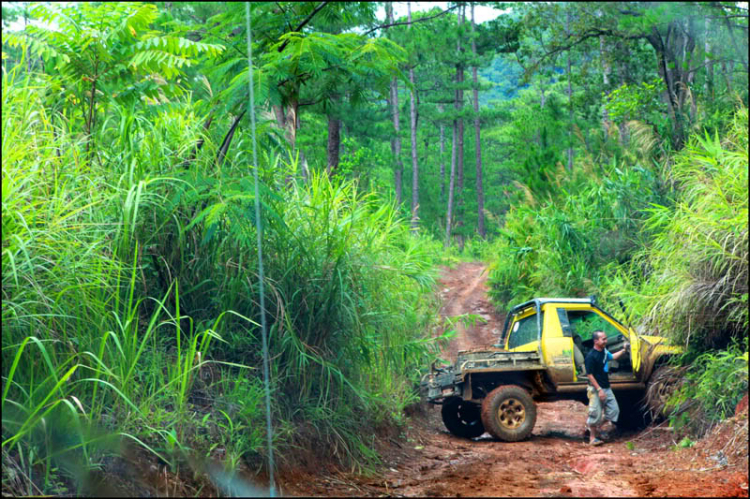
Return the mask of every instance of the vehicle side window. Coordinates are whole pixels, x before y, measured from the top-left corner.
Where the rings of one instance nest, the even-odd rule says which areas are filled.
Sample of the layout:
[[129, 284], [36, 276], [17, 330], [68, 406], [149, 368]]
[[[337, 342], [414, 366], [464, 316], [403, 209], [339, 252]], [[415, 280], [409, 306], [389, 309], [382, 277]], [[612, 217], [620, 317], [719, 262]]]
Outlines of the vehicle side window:
[[568, 319], [568, 315], [566, 309], [558, 308], [557, 310], [560, 323], [564, 338], [565, 337], [573, 337], [573, 332], [571, 326]]
[[567, 313], [569, 322], [574, 334], [578, 334], [584, 342], [591, 339], [594, 331], [599, 330], [604, 331], [609, 339], [613, 339], [622, 333], [617, 328], [594, 311], [568, 311]]
[[[514, 323], [512, 332], [511, 332], [508, 343], [508, 349], [512, 349], [526, 344], [538, 340], [538, 334], [537, 317], [535, 313]], [[543, 317], [544, 313], [542, 312], [541, 319], [543, 322]]]

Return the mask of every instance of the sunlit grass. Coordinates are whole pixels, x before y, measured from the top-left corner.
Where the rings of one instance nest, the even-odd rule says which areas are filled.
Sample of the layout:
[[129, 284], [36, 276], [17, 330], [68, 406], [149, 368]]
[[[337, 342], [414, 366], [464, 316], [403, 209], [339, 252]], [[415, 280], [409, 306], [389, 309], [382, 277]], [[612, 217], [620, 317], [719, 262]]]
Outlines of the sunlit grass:
[[[179, 155], [188, 154], [202, 124], [197, 117], [166, 109], [111, 108], [97, 132], [95, 153], [84, 159], [85, 139], [80, 122], [54, 111], [47, 115], [45, 86], [28, 77], [18, 82], [13, 71], [3, 75], [3, 308], [3, 463], [22, 468], [24, 478], [13, 493], [59, 493], [78, 483], [127, 440], [178, 472], [191, 466], [189, 456], [222, 461], [222, 477], [230, 481], [239, 468], [260, 469], [266, 452], [260, 371], [261, 359], [254, 215], [246, 162], [248, 144], [242, 142], [232, 159], [215, 168], [211, 138], [189, 169], [175, 169]], [[438, 308], [431, 295], [439, 242], [413, 238], [390, 200], [359, 190], [356, 181], [332, 181], [318, 174], [305, 183], [289, 182], [296, 163], [282, 161], [285, 152], [271, 149], [262, 152], [264, 246], [272, 373], [271, 393], [275, 435], [273, 443], [283, 462], [293, 461], [298, 432], [308, 428], [304, 445], [329, 452], [329, 456], [364, 470], [378, 459], [363, 427], [401, 421], [403, 407], [417, 400], [416, 388], [422, 371], [437, 352], [432, 340]]]

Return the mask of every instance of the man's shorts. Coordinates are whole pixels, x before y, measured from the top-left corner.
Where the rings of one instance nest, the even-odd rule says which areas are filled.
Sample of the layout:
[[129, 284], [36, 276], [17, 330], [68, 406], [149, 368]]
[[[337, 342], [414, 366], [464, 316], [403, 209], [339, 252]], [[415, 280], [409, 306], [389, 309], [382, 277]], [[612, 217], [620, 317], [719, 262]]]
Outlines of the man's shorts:
[[[597, 391], [591, 386], [587, 386], [587, 394], [589, 399], [588, 412], [588, 417], [586, 422], [587, 426], [600, 426], [603, 422], [603, 414], [610, 422], [617, 423], [619, 416], [619, 407], [611, 388], [603, 389], [606, 395], [606, 399], [602, 402], [599, 397]], [[604, 410], [601, 409], [604, 405]]]

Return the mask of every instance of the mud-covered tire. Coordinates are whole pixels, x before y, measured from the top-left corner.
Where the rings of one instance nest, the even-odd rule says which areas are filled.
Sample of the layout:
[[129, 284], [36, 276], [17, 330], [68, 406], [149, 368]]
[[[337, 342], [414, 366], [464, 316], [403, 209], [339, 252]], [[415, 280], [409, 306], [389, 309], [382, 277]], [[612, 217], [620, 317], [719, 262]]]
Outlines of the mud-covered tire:
[[441, 412], [442, 418], [445, 425], [451, 434], [464, 438], [476, 438], [483, 434], [485, 430], [482, 422], [479, 408], [477, 404], [465, 401], [459, 397], [450, 397], [444, 401]]
[[531, 434], [536, 421], [536, 406], [531, 396], [525, 389], [515, 385], [502, 385], [491, 391], [483, 401], [481, 413], [482, 421], [486, 430], [494, 437], [504, 441], [513, 442], [523, 440]]

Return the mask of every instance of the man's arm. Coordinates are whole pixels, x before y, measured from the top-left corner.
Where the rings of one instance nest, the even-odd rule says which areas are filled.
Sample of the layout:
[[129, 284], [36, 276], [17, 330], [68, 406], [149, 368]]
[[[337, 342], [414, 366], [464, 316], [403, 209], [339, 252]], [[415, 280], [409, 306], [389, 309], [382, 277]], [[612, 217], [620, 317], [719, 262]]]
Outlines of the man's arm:
[[626, 342], [621, 350], [616, 353], [612, 354], [612, 358], [613, 360], [617, 360], [624, 355], [628, 351], [629, 347], [630, 346], [628, 342]]
[[593, 386], [597, 393], [600, 400], [604, 401], [606, 398], [606, 394], [600, 386], [594, 377], [593, 374], [587, 374], [589, 381]]

